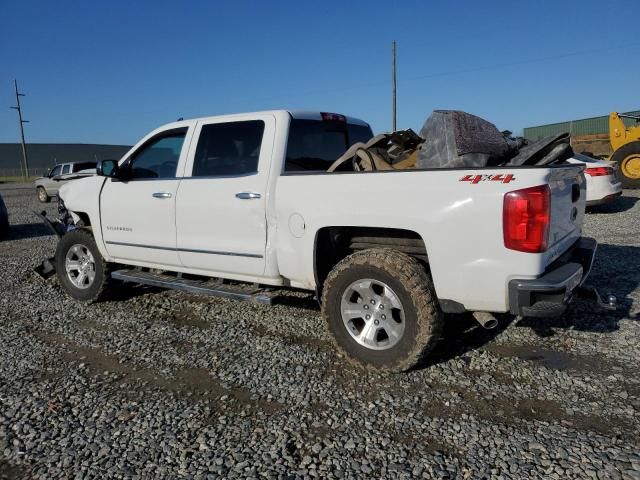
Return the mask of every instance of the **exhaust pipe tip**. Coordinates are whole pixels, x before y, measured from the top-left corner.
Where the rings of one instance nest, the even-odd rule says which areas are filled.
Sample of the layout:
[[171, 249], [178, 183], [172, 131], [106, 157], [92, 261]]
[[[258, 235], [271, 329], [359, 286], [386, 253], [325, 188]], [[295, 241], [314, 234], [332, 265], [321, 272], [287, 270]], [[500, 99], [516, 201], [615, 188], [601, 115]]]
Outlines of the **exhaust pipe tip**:
[[483, 328], [488, 330], [495, 329], [498, 325], [498, 321], [494, 315], [488, 312], [473, 312], [472, 314], [475, 319]]

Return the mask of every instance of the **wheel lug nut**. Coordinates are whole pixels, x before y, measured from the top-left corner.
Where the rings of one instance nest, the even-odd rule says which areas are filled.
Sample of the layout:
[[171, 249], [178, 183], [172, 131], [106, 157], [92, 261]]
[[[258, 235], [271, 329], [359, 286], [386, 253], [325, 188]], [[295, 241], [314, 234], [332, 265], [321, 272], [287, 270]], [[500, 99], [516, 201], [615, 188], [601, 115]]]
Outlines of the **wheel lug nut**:
[[365, 317], [366, 320], [369, 320], [371, 317], [371, 315], [367, 314]]
[[380, 306], [379, 304], [379, 309], [382, 310], [384, 309], [384, 305], [382, 303]]
[[375, 300], [372, 299], [370, 302], [371, 304], [375, 304]]
[[369, 307], [368, 305], [364, 305], [364, 307], [363, 307], [366, 311], [367, 309], [368, 311]]
[[386, 320], [386, 316], [383, 314], [383, 316], [382, 314], [380, 318], [383, 320]]
[[379, 325], [379, 320], [375, 319], [377, 320], [374, 320], [374, 324], [377, 325]]

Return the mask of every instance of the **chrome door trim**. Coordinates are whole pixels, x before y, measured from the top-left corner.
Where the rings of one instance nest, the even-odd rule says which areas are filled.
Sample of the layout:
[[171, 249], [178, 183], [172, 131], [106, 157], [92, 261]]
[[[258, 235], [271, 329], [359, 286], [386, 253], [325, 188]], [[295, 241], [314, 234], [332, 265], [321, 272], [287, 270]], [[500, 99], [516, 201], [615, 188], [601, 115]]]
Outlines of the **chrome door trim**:
[[104, 243], [113, 245], [134, 247], [175, 251], [189, 253], [200, 253], [216, 255], [233, 256], [252, 258], [263, 258], [263, 255], [257, 254], [233, 252], [219, 251], [212, 251], [196, 249], [188, 249], [158, 246], [114, 241], [107, 241]]

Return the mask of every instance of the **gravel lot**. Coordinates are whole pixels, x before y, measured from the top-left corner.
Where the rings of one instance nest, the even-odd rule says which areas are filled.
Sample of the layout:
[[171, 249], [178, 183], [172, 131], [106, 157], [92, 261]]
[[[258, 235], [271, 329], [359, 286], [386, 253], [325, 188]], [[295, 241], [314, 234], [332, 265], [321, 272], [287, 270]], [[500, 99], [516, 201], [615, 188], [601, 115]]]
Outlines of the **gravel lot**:
[[577, 300], [566, 317], [545, 323], [502, 318], [501, 328], [491, 333], [478, 328], [468, 316], [449, 317], [443, 343], [428, 365], [404, 375], [381, 375], [363, 372], [348, 366], [332, 349], [318, 310], [310, 296], [289, 293], [273, 308], [131, 286], [115, 299], [92, 305], [78, 304], [64, 296], [54, 280], [42, 282], [31, 269], [54, 250], [56, 241], [29, 211], [40, 208], [31, 189], [0, 185], [11, 216], [12, 237], [0, 244], [0, 478], [34, 478], [587, 478], [640, 479], [640, 322], [640, 192], [626, 191], [616, 204], [587, 215], [585, 231], [601, 243], [591, 282], [618, 296], [620, 307], [616, 313], [597, 311], [589, 301]]

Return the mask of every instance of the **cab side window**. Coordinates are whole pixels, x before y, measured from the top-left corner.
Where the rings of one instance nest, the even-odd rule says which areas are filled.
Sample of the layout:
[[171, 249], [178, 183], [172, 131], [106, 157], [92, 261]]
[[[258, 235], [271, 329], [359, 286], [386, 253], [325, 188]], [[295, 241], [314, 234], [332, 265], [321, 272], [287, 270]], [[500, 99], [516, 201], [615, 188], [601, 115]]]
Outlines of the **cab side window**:
[[179, 129], [164, 133], [157, 137], [154, 137], [133, 154], [131, 158], [131, 179], [152, 179], [175, 178], [176, 176], [178, 163], [187, 129]]
[[251, 120], [225, 123], [209, 124], [202, 127], [195, 154], [192, 177], [217, 176], [235, 176], [251, 174], [257, 172], [261, 144], [265, 126], [264, 122], [260, 120]]
[[70, 164], [66, 164], [65, 166], [64, 164], [62, 171], [62, 175], [64, 175], [69, 174], [71, 169], [71, 165]]

